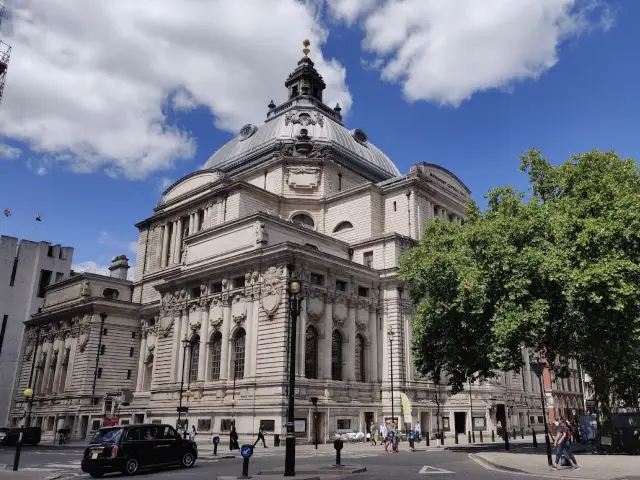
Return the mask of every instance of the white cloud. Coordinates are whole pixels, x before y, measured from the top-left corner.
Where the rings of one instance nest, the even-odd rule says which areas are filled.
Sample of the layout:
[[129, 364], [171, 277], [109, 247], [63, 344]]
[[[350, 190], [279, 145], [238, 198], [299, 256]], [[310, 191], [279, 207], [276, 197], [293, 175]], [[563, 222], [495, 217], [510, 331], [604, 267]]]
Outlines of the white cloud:
[[130, 254], [137, 255], [137, 241], [122, 241], [120, 240], [112, 234], [106, 231], [102, 231], [98, 238], [98, 244], [111, 247], [122, 250], [119, 254], [121, 254], [125, 251]]
[[13, 147], [6, 144], [0, 144], [0, 159], [14, 160], [18, 158], [22, 155], [22, 150], [16, 147]]
[[[81, 272], [92, 273], [101, 275], [110, 276], [109, 265], [100, 264], [94, 261], [84, 261], [76, 264], [72, 264], [71, 269], [77, 273]], [[135, 264], [129, 266], [130, 267], [128, 271], [127, 279], [134, 280]]]
[[301, 41], [308, 37], [312, 43], [312, 57], [328, 86], [325, 99], [330, 103], [339, 102], [346, 113], [352, 103], [345, 83], [346, 71], [336, 60], [324, 60], [320, 48], [328, 35], [318, 21], [318, 2], [289, 0], [112, 0], [101, 2], [65, 0], [13, 0], [12, 5], [12, 22], [6, 39], [13, 47], [0, 119], [0, 134], [26, 142], [32, 150], [48, 153], [51, 160], [66, 165], [78, 173], [103, 169], [108, 175], [141, 178], [155, 171], [172, 167], [177, 159], [193, 157], [196, 142], [188, 132], [170, 124], [166, 113], [169, 104], [184, 111], [201, 105], [214, 112], [216, 127], [235, 132], [245, 123], [262, 123], [270, 99], [284, 101], [286, 93], [283, 82], [301, 57]]
[[372, 7], [370, 0], [327, 0], [331, 13], [349, 23], [361, 18], [366, 37], [362, 44], [364, 49], [374, 54], [374, 60], [365, 64], [372, 65], [381, 60], [380, 68], [382, 79], [402, 84], [404, 94], [409, 101], [424, 100], [447, 105], [457, 106], [477, 92], [492, 89], [508, 90], [519, 81], [537, 78], [558, 62], [558, 49], [563, 41], [595, 29], [608, 30], [613, 24], [613, 16], [609, 7], [598, 0], [460, 0], [453, 1], [431, 0], [389, 0]]

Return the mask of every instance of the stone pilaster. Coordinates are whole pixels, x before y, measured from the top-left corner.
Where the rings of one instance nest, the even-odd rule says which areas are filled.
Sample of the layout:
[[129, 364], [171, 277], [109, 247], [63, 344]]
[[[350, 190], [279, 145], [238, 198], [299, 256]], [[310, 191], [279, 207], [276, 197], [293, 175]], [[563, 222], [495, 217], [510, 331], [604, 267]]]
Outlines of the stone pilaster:
[[205, 381], [206, 375], [207, 356], [209, 331], [209, 302], [203, 302], [200, 314], [200, 333], [199, 356], [198, 374], [197, 381]]
[[328, 294], [327, 296], [324, 313], [324, 323], [323, 327], [324, 333], [324, 338], [322, 339], [320, 353], [321, 353], [320, 358], [322, 358], [322, 377], [326, 380], [331, 380], [332, 376], [331, 368], [332, 358], [332, 345], [333, 323], [333, 299]]
[[220, 378], [221, 380], [225, 380], [229, 378], [229, 362], [230, 356], [229, 352], [230, 348], [230, 342], [229, 342], [231, 323], [231, 306], [229, 298], [223, 298], [224, 305], [223, 310], [223, 319], [221, 344], [221, 355]]

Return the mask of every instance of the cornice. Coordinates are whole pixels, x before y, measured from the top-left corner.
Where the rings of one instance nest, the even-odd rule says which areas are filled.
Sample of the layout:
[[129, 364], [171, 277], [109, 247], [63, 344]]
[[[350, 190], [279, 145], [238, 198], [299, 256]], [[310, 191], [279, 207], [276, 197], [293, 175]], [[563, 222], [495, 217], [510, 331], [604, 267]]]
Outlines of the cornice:
[[412, 243], [414, 246], [418, 244], [418, 240], [409, 237], [396, 232], [389, 232], [381, 235], [377, 237], [374, 237], [364, 240], [353, 243], [350, 244], [352, 248], [357, 248], [371, 246], [381, 243], [398, 240], [399, 241]]
[[35, 326], [45, 324], [57, 320], [61, 317], [66, 317], [83, 313], [103, 313], [126, 314], [136, 315], [139, 311], [142, 305], [138, 303], [106, 299], [102, 297], [91, 297], [72, 303], [67, 303], [58, 307], [53, 307], [34, 315], [23, 323], [27, 326]]

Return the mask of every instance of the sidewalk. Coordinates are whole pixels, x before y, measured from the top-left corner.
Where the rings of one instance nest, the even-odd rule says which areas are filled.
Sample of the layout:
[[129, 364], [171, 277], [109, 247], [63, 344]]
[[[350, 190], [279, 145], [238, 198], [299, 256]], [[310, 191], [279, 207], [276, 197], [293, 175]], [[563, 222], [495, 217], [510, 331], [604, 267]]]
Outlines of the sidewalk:
[[62, 476], [62, 474], [55, 474], [51, 472], [42, 472], [24, 471], [20, 471], [15, 472], [11, 470], [0, 470], [0, 479], [5, 480], [54, 480]]
[[[545, 446], [541, 445], [538, 449], [529, 448], [515, 449], [509, 452], [503, 451], [477, 452], [469, 456], [486, 467], [501, 470], [545, 476], [552, 478], [569, 478], [585, 480], [640, 480], [640, 457], [623, 455], [602, 455], [582, 453], [575, 454], [580, 469], [576, 471], [568, 467], [561, 467], [557, 470], [548, 466]], [[555, 450], [552, 459], [555, 463]]]

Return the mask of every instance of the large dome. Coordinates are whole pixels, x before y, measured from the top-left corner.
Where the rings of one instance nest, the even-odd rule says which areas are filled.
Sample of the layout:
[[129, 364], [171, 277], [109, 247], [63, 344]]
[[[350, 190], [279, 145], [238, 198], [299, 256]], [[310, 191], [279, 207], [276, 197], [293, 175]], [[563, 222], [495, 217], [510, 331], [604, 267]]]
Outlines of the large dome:
[[365, 133], [360, 130], [350, 131], [329, 116], [332, 111], [326, 112], [311, 103], [307, 105], [298, 105], [281, 112], [275, 117], [268, 120], [260, 127], [246, 125], [235, 138], [223, 146], [210, 157], [203, 168], [230, 171], [238, 169], [255, 157], [274, 149], [278, 142], [294, 142], [301, 129], [305, 128], [312, 140], [329, 146], [344, 159], [343, 163], [376, 179], [381, 180], [398, 176], [400, 172], [388, 156], [369, 141]]

